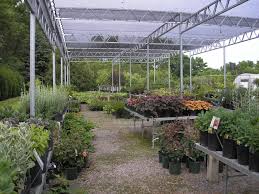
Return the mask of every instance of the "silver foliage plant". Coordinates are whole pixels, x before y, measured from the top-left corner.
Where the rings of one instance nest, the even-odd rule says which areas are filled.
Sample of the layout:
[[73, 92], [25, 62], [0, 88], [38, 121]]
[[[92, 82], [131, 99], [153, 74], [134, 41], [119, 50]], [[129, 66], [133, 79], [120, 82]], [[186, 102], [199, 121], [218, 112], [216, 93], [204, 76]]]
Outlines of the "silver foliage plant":
[[[68, 100], [68, 94], [65, 88], [63, 87], [57, 87], [55, 90], [50, 87], [45, 86], [41, 85], [37, 85], [36, 89], [35, 104], [36, 102], [35, 108], [37, 118], [38, 117], [47, 118], [51, 118], [54, 114], [58, 112], [60, 113], [63, 111], [67, 104]], [[25, 110], [21, 110], [28, 112], [29, 108], [29, 94], [28, 92], [26, 93], [22, 93], [21, 98], [21, 107], [25, 108]]]
[[0, 157], [7, 160], [12, 161], [11, 166], [12, 164], [12, 169], [13, 169], [17, 172], [14, 180], [17, 184], [20, 189], [23, 187], [25, 180], [27, 170], [33, 167], [34, 165], [34, 161], [32, 160], [33, 156], [32, 149], [33, 143], [31, 140], [31, 136], [29, 128], [29, 125], [25, 123], [21, 123], [15, 127], [11, 126], [7, 123], [0, 122]]

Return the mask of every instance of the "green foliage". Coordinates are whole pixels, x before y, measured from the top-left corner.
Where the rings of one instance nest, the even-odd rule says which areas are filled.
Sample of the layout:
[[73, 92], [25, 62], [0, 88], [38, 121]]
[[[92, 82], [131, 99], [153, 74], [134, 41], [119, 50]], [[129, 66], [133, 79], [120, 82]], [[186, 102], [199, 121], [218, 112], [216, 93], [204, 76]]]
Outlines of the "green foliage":
[[93, 150], [92, 143], [93, 135], [91, 129], [93, 128], [93, 124], [86, 121], [84, 119], [80, 114], [74, 113], [68, 113], [65, 118], [60, 142], [58, 142], [55, 146], [55, 150], [54, 154], [53, 159], [58, 165], [61, 168], [63, 168], [81, 166], [83, 159], [82, 153], [84, 152], [88, 152]]
[[44, 153], [45, 153], [48, 146], [48, 142], [50, 134], [51, 133], [47, 130], [46, 129], [45, 131], [43, 126], [40, 127], [35, 125], [31, 125], [30, 127], [31, 135], [31, 140], [33, 143], [33, 144], [32, 148], [36, 150], [41, 157]]
[[16, 170], [16, 175], [14, 178], [14, 180], [18, 188], [22, 188], [24, 183], [25, 177], [25, 175], [28, 169], [33, 167], [34, 166], [34, 162], [32, 160], [32, 154], [33, 142], [31, 141], [31, 137], [28, 125], [24, 123], [19, 125], [16, 127], [11, 127], [7, 125], [0, 122], [0, 156], [4, 159], [10, 161], [11, 161], [11, 167], [15, 172]]
[[11, 163], [8, 161], [1, 158], [0, 159], [0, 194], [15, 194], [14, 189], [13, 177], [15, 176], [15, 172], [11, 167]]
[[[67, 105], [68, 97], [66, 90], [62, 87], [57, 87], [54, 91], [52, 88], [41, 85], [40, 85], [36, 87], [36, 94], [35, 99], [36, 103], [35, 108], [36, 113], [36, 117], [46, 118], [50, 118], [49, 119], [53, 117], [55, 113], [62, 113]], [[22, 110], [27, 113], [29, 113], [29, 93], [23, 93], [21, 97], [21, 107], [26, 110]]]
[[114, 111], [113, 107], [111, 103], [106, 103], [108, 104], [104, 105], [103, 110], [104, 111], [108, 114], [112, 114], [115, 110]]
[[13, 97], [20, 95], [23, 84], [23, 81], [22, 77], [19, 73], [19, 72], [12, 69], [7, 66], [2, 66], [1, 64], [0, 69], [0, 100], [1, 100]]

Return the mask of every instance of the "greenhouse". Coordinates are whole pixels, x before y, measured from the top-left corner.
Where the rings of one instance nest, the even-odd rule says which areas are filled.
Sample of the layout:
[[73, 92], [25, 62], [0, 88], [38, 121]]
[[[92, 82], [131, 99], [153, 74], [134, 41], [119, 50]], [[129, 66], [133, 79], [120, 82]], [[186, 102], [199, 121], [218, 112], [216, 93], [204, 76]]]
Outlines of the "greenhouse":
[[259, 193], [259, 58], [257, 53], [259, 33], [259, 2], [255, 0], [166, 0], [162, 1], [152, 0], [106, 0], [2, 0], [0, 4], [0, 175], [0, 194], [34, 194], [119, 193], [230, 193]]

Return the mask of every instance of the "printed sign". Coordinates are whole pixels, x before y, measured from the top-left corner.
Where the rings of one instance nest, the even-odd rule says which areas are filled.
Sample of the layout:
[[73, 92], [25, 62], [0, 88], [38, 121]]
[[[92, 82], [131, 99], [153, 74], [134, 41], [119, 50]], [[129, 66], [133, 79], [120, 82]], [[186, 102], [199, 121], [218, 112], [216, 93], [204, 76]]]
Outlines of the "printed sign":
[[213, 129], [216, 130], [218, 129], [220, 122], [220, 118], [213, 116], [213, 117], [210, 124], [208, 131], [208, 133], [213, 133]]

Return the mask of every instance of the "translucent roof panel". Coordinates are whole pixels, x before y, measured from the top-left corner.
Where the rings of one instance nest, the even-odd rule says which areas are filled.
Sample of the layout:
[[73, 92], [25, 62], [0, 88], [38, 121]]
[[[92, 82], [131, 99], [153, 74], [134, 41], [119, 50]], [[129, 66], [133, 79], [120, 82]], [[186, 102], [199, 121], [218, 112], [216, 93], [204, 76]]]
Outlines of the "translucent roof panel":
[[[57, 15], [57, 19], [61, 22], [63, 36], [68, 50], [75, 49], [88, 50], [87, 52], [115, 52], [111, 49], [117, 49], [116, 52], [127, 51], [132, 48], [145, 41], [149, 35], [165, 23], [170, 22], [171, 26], [179, 24], [179, 13], [185, 21], [196, 12], [215, 1], [213, 0], [194, 0], [190, 1], [184, 0], [113, 0], [54, 0]], [[190, 50], [209, 45], [215, 42], [231, 38], [254, 29], [259, 29], [259, 4], [258, 0], [248, 0], [248, 1], [218, 16], [184, 32], [183, 37], [183, 50]], [[168, 51], [178, 50], [180, 42], [179, 37], [179, 26], [172, 29], [159, 38], [152, 39], [150, 46], [150, 50], [159, 50], [160, 53]], [[235, 0], [230, 0], [230, 4], [240, 2]], [[221, 0], [223, 6], [229, 0]], [[142, 45], [142, 49], [146, 49], [146, 47]]]

